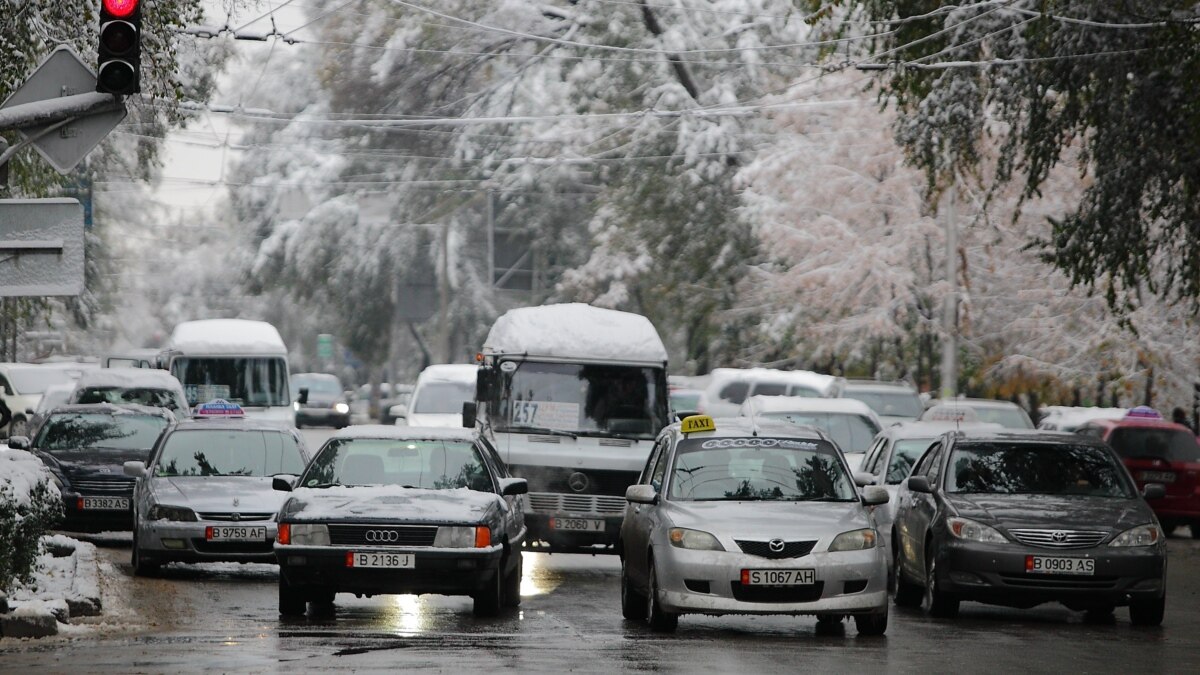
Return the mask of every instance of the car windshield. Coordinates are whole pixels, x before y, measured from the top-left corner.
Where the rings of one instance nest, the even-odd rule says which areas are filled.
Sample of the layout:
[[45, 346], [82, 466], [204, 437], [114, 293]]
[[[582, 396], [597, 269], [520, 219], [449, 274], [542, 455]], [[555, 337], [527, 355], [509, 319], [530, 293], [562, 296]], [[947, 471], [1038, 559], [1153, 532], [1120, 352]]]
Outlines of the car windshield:
[[167, 424], [167, 419], [155, 415], [88, 413], [59, 413], [51, 415], [42, 427], [34, 444], [38, 449], [49, 452], [87, 450], [150, 450]]
[[467, 488], [480, 491], [495, 491], [490, 476], [475, 444], [465, 441], [431, 440], [360, 439], [336, 438], [329, 441], [309, 466], [301, 480], [303, 487], [326, 487], [334, 485], [396, 485], [415, 488], [438, 489]]
[[915, 463], [935, 439], [927, 438], [925, 439], [911, 439], [897, 440], [894, 445], [887, 469], [886, 478], [886, 484], [898, 484], [908, 478]]
[[1200, 462], [1200, 445], [1192, 434], [1181, 429], [1165, 428], [1145, 428], [1128, 427], [1114, 429], [1108, 441], [1121, 457], [1131, 459], [1156, 459], [1172, 462]]
[[463, 403], [474, 399], [475, 391], [475, 385], [471, 382], [463, 382], [433, 381], [422, 384], [416, 395], [415, 407], [412, 412], [420, 414], [461, 414]]
[[341, 395], [343, 391], [339, 381], [335, 378], [297, 377], [292, 378], [292, 389], [294, 393], [298, 395], [300, 388], [307, 388], [311, 394]]
[[167, 437], [154, 467], [154, 475], [162, 477], [191, 476], [269, 476], [279, 474], [299, 474], [304, 470], [305, 457], [291, 433], [269, 430], [199, 429], [176, 430]]
[[53, 385], [73, 382], [79, 375], [81, 371], [72, 371], [64, 369], [45, 367], [14, 368], [5, 374], [17, 394], [23, 395], [40, 394]]
[[866, 452], [880, 428], [870, 419], [854, 413], [824, 412], [768, 412], [760, 415], [760, 417], [787, 421], [797, 425], [811, 426], [825, 431], [844, 452]]
[[751, 437], [747, 438], [685, 439], [679, 443], [669, 487], [669, 498], [676, 500], [717, 501], [773, 500], [778, 501], [852, 501], [857, 499], [857, 492], [837, 455], [838, 450], [825, 441], [778, 438]]
[[890, 392], [845, 390], [843, 397], [861, 401], [873, 410], [877, 415], [917, 419], [923, 411], [923, 405], [918, 395], [914, 392]]
[[1104, 497], [1133, 498], [1134, 494], [1124, 477], [1124, 469], [1104, 448], [1090, 445], [1070, 445], [1059, 443], [990, 443], [959, 443], [951, 454], [946, 477], [946, 492], [955, 493], [1080, 495]]
[[525, 361], [504, 377], [504, 387], [497, 409], [492, 410], [497, 431], [510, 431], [548, 429], [571, 433], [622, 436], [649, 440], [666, 424], [668, 401], [665, 378], [661, 369], [647, 367], [533, 362]]
[[286, 359], [278, 357], [179, 357], [172, 360], [171, 371], [183, 384], [189, 406], [193, 406], [218, 398], [249, 407], [288, 406], [292, 403], [289, 393]]
[[176, 410], [180, 408], [180, 403], [175, 396], [174, 392], [162, 389], [145, 387], [132, 388], [118, 387], [103, 387], [98, 386], [82, 388], [74, 396], [75, 402], [83, 404], [103, 403], [124, 404], [134, 404], [165, 408]]

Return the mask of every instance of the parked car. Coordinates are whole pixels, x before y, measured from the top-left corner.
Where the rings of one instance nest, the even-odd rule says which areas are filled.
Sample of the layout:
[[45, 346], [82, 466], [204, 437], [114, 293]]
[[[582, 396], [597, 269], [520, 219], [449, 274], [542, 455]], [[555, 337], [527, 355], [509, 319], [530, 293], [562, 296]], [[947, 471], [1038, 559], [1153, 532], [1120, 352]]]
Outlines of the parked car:
[[409, 403], [402, 411], [394, 408], [391, 412], [394, 416], [396, 425], [431, 427], [459, 427], [463, 425], [462, 411], [464, 403], [474, 401], [478, 366], [471, 364], [440, 364], [429, 366], [419, 375]]
[[160, 435], [175, 420], [167, 409], [136, 406], [117, 406], [110, 404], [60, 406], [50, 414], [32, 440], [24, 436], [9, 438], [10, 448], [31, 450], [49, 468], [62, 495], [65, 515], [62, 530], [93, 532], [132, 529], [131, 498], [135, 480], [124, 475], [123, 466], [127, 460], [147, 461]]
[[883, 426], [888, 426], [894, 423], [917, 420], [923, 411], [924, 407], [919, 394], [910, 384], [903, 382], [891, 382], [867, 380], [847, 380], [841, 392], [841, 397], [858, 400], [866, 404], [875, 412]]
[[1140, 487], [1153, 483], [1165, 485], [1165, 495], [1149, 501], [1160, 521], [1165, 532], [1169, 533], [1182, 525], [1189, 525], [1193, 538], [1200, 538], [1200, 447], [1190, 429], [1185, 426], [1167, 421], [1153, 408], [1135, 407], [1119, 420], [1105, 419], [1092, 420], [1076, 429], [1078, 433], [1104, 440], [1113, 447]]
[[42, 395], [48, 387], [55, 385], [72, 384], [86, 369], [95, 368], [94, 364], [85, 364], [65, 362], [48, 364], [0, 363], [0, 397], [11, 411], [13, 416], [12, 420], [7, 427], [0, 427], [0, 437], [29, 436], [28, 422], [30, 409], [36, 409]]
[[801, 370], [789, 371], [761, 368], [742, 369], [718, 368], [712, 371], [709, 382], [699, 402], [699, 410], [709, 416], [720, 417], [737, 415], [742, 404], [752, 396], [834, 397], [840, 394], [844, 382], [842, 378]]
[[920, 417], [920, 421], [955, 421], [996, 423], [1010, 429], [1033, 429], [1034, 425], [1025, 410], [1012, 402], [988, 399], [956, 398], [952, 399], [932, 399], [926, 402], [926, 409]]
[[84, 371], [76, 381], [68, 402], [78, 404], [111, 403], [117, 405], [139, 405], [169, 409], [180, 419], [186, 418], [190, 412], [185, 393], [180, 381], [165, 370], [130, 367], [97, 368]]
[[[1001, 430], [946, 433], [926, 451], [897, 495], [898, 508], [894, 524], [896, 582], [895, 603], [902, 606], [924, 605], [933, 616], [955, 617], [963, 600], [1025, 608], [1052, 601], [1102, 618], [1111, 615], [1115, 607], [1128, 605], [1134, 625], [1159, 625], [1165, 608], [1167, 554], [1164, 537], [1157, 520], [1113, 450], [1099, 440], [1058, 432]], [[1145, 498], [1161, 497], [1164, 488], [1158, 484], [1145, 487]]]
[[138, 460], [124, 462], [123, 474], [138, 480], [134, 493], [134, 532], [131, 560], [135, 575], [154, 574], [161, 565], [173, 562], [276, 562], [273, 545], [276, 537], [275, 516], [287, 496], [273, 489], [272, 481], [275, 476], [297, 477], [309, 459], [304, 443], [297, 430], [268, 421], [247, 419], [226, 413], [217, 419], [197, 419], [185, 421], [166, 431], [158, 443], [149, 462]]
[[621, 601], [624, 618], [648, 622], [653, 630], [674, 631], [681, 614], [771, 614], [816, 615], [820, 624], [839, 624], [845, 616], [853, 616], [860, 634], [879, 635], [885, 632], [888, 619], [886, 555], [879, 546], [867, 506], [885, 503], [887, 492], [875, 486], [865, 487], [860, 497], [841, 452], [819, 431], [776, 421], [748, 418], [714, 420], [705, 416], [692, 416], [667, 427], [659, 436], [636, 485], [629, 487], [618, 549], [622, 560]]
[[834, 399], [773, 396], [754, 396], [747, 400], [741, 410], [742, 416], [785, 421], [798, 425], [812, 426], [827, 433], [845, 455], [851, 470], [857, 471], [865, 454], [882, 427], [879, 419], [865, 403], [852, 399], [840, 398]]
[[43, 393], [36, 407], [25, 411], [28, 419], [26, 432], [29, 437], [34, 437], [51, 411], [60, 406], [66, 404], [75, 388], [73, 383], [50, 385]]
[[1037, 425], [1038, 429], [1054, 431], [1074, 431], [1091, 421], [1101, 419], [1118, 420], [1124, 418], [1129, 410], [1124, 408], [1074, 407], [1068, 406], [1046, 406], [1041, 409], [1043, 414]]
[[296, 399], [293, 405], [295, 412], [295, 424], [298, 428], [307, 425], [320, 425], [341, 428], [351, 425], [351, 415], [350, 404], [342, 384], [337, 376], [324, 373], [300, 373], [292, 375], [290, 388]]
[[323, 446], [296, 482], [280, 477], [274, 481], [275, 488], [289, 494], [277, 517], [279, 527], [274, 549], [280, 565], [279, 610], [282, 615], [303, 614], [309, 601], [327, 609], [340, 591], [368, 595], [428, 593], [472, 596], [477, 615], [492, 615], [520, 603], [521, 549], [526, 537], [523, 500], [528, 487], [524, 479], [510, 477], [495, 451], [471, 429], [368, 426], [354, 426], [337, 432]]

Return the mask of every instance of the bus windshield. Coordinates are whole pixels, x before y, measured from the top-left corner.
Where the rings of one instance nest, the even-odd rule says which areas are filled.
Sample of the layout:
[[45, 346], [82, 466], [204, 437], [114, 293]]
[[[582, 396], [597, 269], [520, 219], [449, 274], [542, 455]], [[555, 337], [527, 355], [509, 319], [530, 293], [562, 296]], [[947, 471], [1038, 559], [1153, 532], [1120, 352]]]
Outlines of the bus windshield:
[[288, 366], [284, 357], [177, 357], [172, 361], [171, 372], [183, 385], [190, 406], [220, 398], [248, 407], [291, 406], [288, 382]]

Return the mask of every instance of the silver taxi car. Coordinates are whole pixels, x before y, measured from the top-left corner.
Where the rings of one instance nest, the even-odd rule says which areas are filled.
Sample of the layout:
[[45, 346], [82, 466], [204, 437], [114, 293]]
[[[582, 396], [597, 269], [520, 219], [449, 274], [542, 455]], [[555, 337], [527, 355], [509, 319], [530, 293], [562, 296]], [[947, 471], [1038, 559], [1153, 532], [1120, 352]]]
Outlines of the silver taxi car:
[[854, 616], [859, 634], [882, 635], [888, 620], [887, 584], [888, 562], [867, 507], [887, 502], [887, 492], [876, 486], [865, 487], [860, 495], [842, 453], [821, 431], [784, 422], [746, 418], [714, 420], [705, 416], [692, 416], [666, 428], [659, 436], [637, 484], [627, 488], [627, 506], [618, 545], [622, 563], [622, 611], [626, 619], [647, 621], [655, 631], [674, 631], [680, 614], [771, 614], [816, 615], [820, 625], [838, 624], [847, 616]]

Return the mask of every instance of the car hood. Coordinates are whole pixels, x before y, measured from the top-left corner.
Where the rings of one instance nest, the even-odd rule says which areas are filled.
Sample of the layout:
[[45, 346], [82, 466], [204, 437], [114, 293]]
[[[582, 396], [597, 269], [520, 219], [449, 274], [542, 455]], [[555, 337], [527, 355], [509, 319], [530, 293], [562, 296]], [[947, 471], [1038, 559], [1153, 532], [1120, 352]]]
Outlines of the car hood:
[[827, 542], [839, 533], [870, 526], [864, 507], [857, 501], [847, 502], [712, 501], [708, 502], [666, 502], [670, 519], [676, 526], [707, 531], [731, 546], [733, 538], [757, 540], [780, 538], [788, 540], [799, 539], [823, 539]]
[[1005, 528], [1053, 528], [1087, 530], [1104, 529], [1117, 532], [1153, 521], [1153, 516], [1149, 507], [1140, 499], [1121, 499], [1081, 496], [966, 494], [946, 495], [949, 502], [961, 516]]
[[408, 426], [456, 428], [462, 427], [462, 417], [461, 413], [452, 413], [448, 414], [436, 413], [409, 413], [407, 417]]
[[400, 521], [410, 523], [457, 523], [474, 524], [491, 522], [506, 505], [502, 498], [493, 493], [475, 491], [464, 488], [443, 490], [387, 486], [337, 486], [326, 488], [297, 488], [283, 507], [283, 514], [289, 521]]
[[189, 507], [198, 512], [209, 512], [276, 513], [287, 498], [287, 493], [272, 490], [272, 477], [230, 476], [182, 476], [178, 477], [158, 477], [153, 479], [152, 487], [159, 502]]

